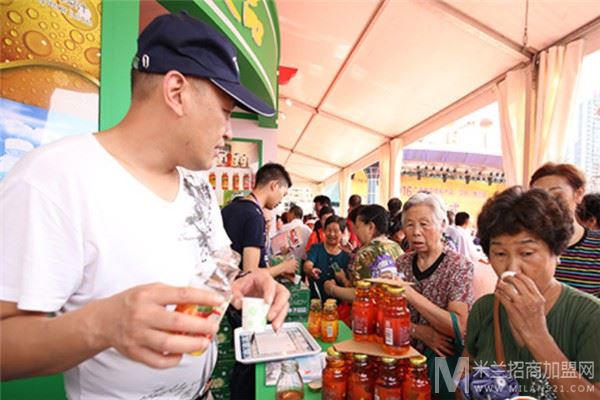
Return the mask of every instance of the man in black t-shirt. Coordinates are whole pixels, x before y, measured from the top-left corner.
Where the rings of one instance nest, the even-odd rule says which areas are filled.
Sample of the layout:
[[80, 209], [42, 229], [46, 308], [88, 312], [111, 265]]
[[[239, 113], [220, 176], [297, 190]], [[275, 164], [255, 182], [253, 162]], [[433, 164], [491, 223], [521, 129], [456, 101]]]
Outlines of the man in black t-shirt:
[[[269, 266], [265, 250], [267, 235], [263, 210], [272, 210], [280, 203], [292, 183], [288, 173], [282, 165], [274, 163], [267, 163], [257, 171], [255, 187], [249, 195], [234, 201], [221, 210], [225, 229], [232, 243], [231, 247], [242, 255], [242, 260], [240, 266], [243, 271], [248, 271]], [[273, 277], [284, 273], [295, 273], [297, 269], [296, 260], [289, 260], [268, 269]]]
[[[268, 163], [257, 171], [255, 186], [249, 196], [237, 199], [222, 209], [222, 216], [225, 229], [232, 243], [231, 247], [242, 255], [240, 267], [243, 271], [250, 271], [269, 266], [265, 251], [266, 239], [267, 235], [263, 210], [269, 211], [275, 208], [286, 194], [288, 189], [292, 184], [289, 175], [283, 166], [273, 163]], [[230, 399], [235, 400], [251, 398], [255, 390], [255, 374], [254, 365], [246, 365], [236, 362], [232, 370], [231, 381], [236, 383], [230, 386]], [[297, 263], [295, 259], [290, 259], [268, 269], [273, 277], [286, 273], [293, 274], [297, 272]], [[241, 316], [230, 308], [228, 318], [233, 330], [241, 325]]]

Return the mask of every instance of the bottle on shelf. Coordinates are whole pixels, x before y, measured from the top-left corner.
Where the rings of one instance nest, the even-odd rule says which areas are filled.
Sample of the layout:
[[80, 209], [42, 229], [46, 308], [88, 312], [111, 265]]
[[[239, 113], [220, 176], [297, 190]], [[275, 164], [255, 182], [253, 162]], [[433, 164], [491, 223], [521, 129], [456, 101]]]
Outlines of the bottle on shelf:
[[216, 173], [213, 171], [212, 170], [209, 174], [209, 182], [211, 186], [215, 191], [217, 183], [216, 181], [217, 179], [216, 177]]
[[228, 151], [226, 155], [226, 161], [225, 166], [230, 167], [232, 166], [233, 162], [233, 157], [231, 151]]
[[234, 172], [233, 175], [233, 185], [232, 189], [235, 190], [240, 190], [240, 181], [239, 174]]
[[224, 190], [229, 190], [229, 175], [227, 172], [223, 172], [221, 175], [221, 189]]
[[308, 329], [311, 334], [316, 338], [320, 337], [321, 325], [322, 304], [320, 299], [312, 299], [310, 303], [310, 308], [308, 318]]
[[232, 167], [238, 167], [239, 165], [239, 153], [234, 153], [234, 154], [232, 158]]
[[387, 290], [387, 300], [385, 304], [384, 315], [384, 339], [383, 348], [386, 353], [394, 355], [401, 355], [407, 353], [410, 347], [410, 314], [407, 306], [407, 302], [404, 293], [404, 288], [390, 286]]
[[282, 362], [281, 371], [276, 384], [276, 400], [300, 400], [304, 398], [304, 384], [299, 369], [297, 361], [290, 359]]
[[431, 400], [431, 386], [428, 375], [427, 364], [427, 357], [420, 355], [415, 357], [410, 358], [410, 365], [409, 372], [404, 381], [402, 387], [402, 391], [405, 398], [419, 400]]
[[391, 357], [382, 357], [380, 360], [380, 366], [374, 388], [374, 400], [402, 400], [402, 387], [397, 375], [397, 367], [398, 363], [396, 359]]
[[369, 293], [371, 287], [371, 283], [367, 281], [361, 280], [356, 283], [355, 294], [355, 299], [352, 304], [351, 315], [353, 337], [355, 341], [369, 341], [372, 337], [374, 333], [375, 323], [373, 309], [373, 305], [370, 299]]
[[243, 176], [243, 190], [250, 190], [250, 174], [246, 173]]
[[337, 304], [335, 299], [328, 299], [325, 303], [321, 316], [321, 331], [320, 333], [322, 341], [328, 343], [332, 343], [336, 341], [338, 334], [338, 317]]

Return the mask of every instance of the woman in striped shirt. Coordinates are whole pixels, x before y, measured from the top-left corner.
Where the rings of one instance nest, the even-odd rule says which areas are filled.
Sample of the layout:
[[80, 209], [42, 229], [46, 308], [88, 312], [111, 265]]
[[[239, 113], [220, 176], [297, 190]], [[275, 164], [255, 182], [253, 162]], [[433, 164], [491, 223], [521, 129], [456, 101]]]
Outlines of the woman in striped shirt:
[[556, 269], [555, 277], [561, 282], [596, 296], [600, 298], [600, 231], [591, 230], [578, 223], [575, 217], [577, 207], [584, 197], [586, 180], [584, 173], [572, 164], [559, 164], [549, 162], [540, 167], [532, 176], [530, 182], [530, 187], [546, 189], [552, 195], [562, 197], [567, 203], [572, 214], [574, 232], [568, 243], [568, 247], [560, 256], [560, 261]]

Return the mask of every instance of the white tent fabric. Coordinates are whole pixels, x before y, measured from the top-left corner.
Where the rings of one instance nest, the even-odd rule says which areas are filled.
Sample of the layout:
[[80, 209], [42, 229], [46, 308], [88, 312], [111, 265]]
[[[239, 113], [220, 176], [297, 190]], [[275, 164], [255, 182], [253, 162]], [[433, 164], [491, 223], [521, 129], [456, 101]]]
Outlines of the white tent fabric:
[[547, 161], [563, 161], [565, 154], [565, 140], [567, 133], [567, 125], [572, 111], [574, 96], [583, 55], [584, 40], [578, 40], [565, 46], [555, 46], [541, 53], [538, 69], [538, 74], [536, 98], [536, 112], [535, 125], [532, 136], [532, 142], [529, 160], [529, 172], [533, 173], [535, 169]]
[[[529, 0], [527, 46], [523, 45], [526, 1], [518, 0], [488, 1], [440, 0], [358, 0], [340, 1], [318, 0], [277, 0], [281, 37], [281, 65], [298, 68], [296, 76], [287, 84], [280, 87], [280, 113], [278, 135], [278, 158], [290, 172], [315, 184], [337, 181], [343, 176], [347, 177], [371, 161], [378, 161], [379, 147], [390, 145], [390, 167], [394, 168], [394, 155], [401, 147], [392, 143], [400, 138], [405, 146], [449, 122], [496, 100], [493, 89], [509, 72], [529, 64], [536, 54], [566, 38], [565, 42], [588, 36], [600, 37], [600, 1], [580, 0]], [[391, 176], [383, 184], [390, 195], [399, 192]], [[349, 195], [342, 186], [341, 199]], [[590, 51], [588, 40], [585, 51]]]

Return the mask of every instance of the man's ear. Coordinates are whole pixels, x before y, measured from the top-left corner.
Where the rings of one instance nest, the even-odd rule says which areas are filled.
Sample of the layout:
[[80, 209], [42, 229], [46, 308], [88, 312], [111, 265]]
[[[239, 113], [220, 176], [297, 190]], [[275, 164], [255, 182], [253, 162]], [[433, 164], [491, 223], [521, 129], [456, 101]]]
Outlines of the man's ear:
[[183, 116], [184, 112], [184, 100], [185, 88], [190, 86], [190, 84], [184, 76], [179, 72], [173, 70], [164, 75], [162, 83], [162, 91], [163, 99], [167, 107], [171, 109], [177, 116]]

